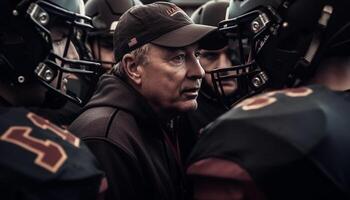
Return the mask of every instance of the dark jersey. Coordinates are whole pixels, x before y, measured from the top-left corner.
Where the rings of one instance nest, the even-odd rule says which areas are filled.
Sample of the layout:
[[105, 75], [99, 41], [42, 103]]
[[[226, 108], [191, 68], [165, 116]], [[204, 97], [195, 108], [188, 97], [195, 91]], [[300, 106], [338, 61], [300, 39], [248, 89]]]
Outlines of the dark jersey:
[[63, 199], [67, 200], [88, 199], [96, 199], [97, 194], [103, 174], [99, 169], [95, 159], [86, 146], [81, 143], [80, 139], [71, 134], [67, 131], [61, 129], [35, 114], [21, 108], [0, 108], [0, 199]]
[[317, 199], [348, 199], [350, 192], [350, 99], [348, 94], [344, 92], [334, 92], [319, 86], [306, 87], [266, 93], [259, 96], [247, 99], [220, 117], [206, 128], [190, 157], [189, 164], [208, 158], [218, 158], [227, 160], [237, 163], [250, 174], [258, 186], [265, 194], [268, 199], [298, 199], [302, 200]]

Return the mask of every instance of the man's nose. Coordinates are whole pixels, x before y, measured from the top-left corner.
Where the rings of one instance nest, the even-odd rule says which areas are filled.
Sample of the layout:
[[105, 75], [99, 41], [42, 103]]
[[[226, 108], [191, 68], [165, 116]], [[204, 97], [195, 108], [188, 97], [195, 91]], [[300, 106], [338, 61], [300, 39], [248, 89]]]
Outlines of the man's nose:
[[54, 53], [61, 57], [63, 57], [67, 59], [75, 60], [79, 60], [80, 58], [77, 50], [73, 43], [70, 40], [68, 43], [66, 39], [63, 40], [58, 42], [54, 42], [53, 45], [53, 49]]
[[217, 68], [223, 68], [232, 66], [232, 63], [227, 55], [228, 54], [222, 53], [219, 54], [218, 63], [216, 64], [218, 64]]
[[69, 42], [69, 48], [68, 46], [67, 56], [65, 56], [69, 59], [74, 60], [79, 60], [80, 58], [78, 52], [76, 48], [72, 42]]
[[190, 62], [188, 67], [189, 69], [188, 68], [188, 73], [187, 73], [189, 78], [194, 79], [201, 79], [205, 76], [205, 72], [200, 63], [199, 64], [199, 60], [196, 58], [191, 61], [193, 62]]

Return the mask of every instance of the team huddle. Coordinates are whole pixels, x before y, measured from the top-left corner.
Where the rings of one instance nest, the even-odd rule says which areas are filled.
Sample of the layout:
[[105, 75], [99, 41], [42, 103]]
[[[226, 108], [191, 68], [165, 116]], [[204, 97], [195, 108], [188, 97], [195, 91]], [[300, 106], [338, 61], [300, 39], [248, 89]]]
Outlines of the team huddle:
[[208, 0], [191, 10], [185, 9], [195, 3], [171, 0], [161, 1], [131, 0], [22, 0], [0, 0], [0, 192], [3, 199], [116, 200], [150, 199], [159, 200], [327, 200], [350, 200], [350, 120], [347, 116], [350, 110], [350, 2], [342, 0]]

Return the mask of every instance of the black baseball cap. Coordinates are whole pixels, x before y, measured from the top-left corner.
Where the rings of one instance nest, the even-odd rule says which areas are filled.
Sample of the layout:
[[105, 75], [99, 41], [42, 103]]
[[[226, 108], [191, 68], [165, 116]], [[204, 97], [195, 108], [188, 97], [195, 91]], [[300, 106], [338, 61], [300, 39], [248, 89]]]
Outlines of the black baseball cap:
[[[130, 52], [148, 43], [152, 43], [160, 46], [169, 47], [183, 47], [194, 43], [199, 42], [200, 46], [206, 49], [218, 49], [224, 47], [217, 39], [220, 33], [217, 31], [217, 27], [198, 24], [195, 24], [184, 11], [173, 3], [165, 2], [156, 2], [151, 4], [135, 6], [126, 11], [120, 18], [114, 34], [114, 53], [116, 61], [119, 62], [125, 54]], [[216, 40], [214, 43], [214, 37]]]

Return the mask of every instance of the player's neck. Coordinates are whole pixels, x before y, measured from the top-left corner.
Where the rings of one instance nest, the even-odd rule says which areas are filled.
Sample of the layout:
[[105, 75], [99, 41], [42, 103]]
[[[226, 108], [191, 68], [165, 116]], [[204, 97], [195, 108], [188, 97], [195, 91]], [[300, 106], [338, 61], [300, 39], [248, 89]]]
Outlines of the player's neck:
[[350, 58], [332, 58], [327, 60], [321, 64], [318, 71], [311, 81], [309, 82], [311, 83], [324, 85], [332, 90], [341, 91], [349, 90], [350, 88]]

